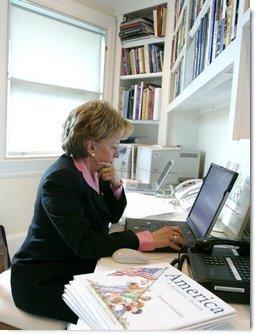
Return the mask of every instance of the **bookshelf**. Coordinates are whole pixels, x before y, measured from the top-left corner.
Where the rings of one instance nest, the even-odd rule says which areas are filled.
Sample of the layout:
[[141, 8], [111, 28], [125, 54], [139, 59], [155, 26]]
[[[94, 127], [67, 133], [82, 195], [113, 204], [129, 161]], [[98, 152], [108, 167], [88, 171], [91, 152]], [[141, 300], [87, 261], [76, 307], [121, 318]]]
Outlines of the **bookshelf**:
[[[134, 135], [146, 135], [145, 140], [141, 139], [142, 143], [166, 145], [179, 145], [196, 149], [198, 145], [199, 119], [202, 115], [219, 111], [224, 109], [228, 110], [228, 119], [229, 138], [233, 140], [250, 139], [250, 69], [248, 65], [250, 61], [250, 9], [248, 0], [239, 0], [238, 13], [238, 20], [232, 20], [235, 15], [234, 10], [237, 0], [177, 0], [163, 2], [153, 0], [149, 1], [143, 0], [134, 5], [129, 9], [127, 5], [118, 18], [118, 27], [123, 22], [123, 18], [126, 14], [133, 18], [147, 16], [152, 18], [152, 12], [159, 4], [165, 4], [167, 9], [165, 37], [157, 38], [153, 35], [121, 42], [119, 37], [116, 42], [116, 55], [115, 82], [113, 102], [116, 108], [120, 109], [120, 90], [138, 84], [142, 81], [161, 86], [161, 102], [158, 115], [158, 120], [131, 120], [135, 127]], [[120, 70], [122, 61], [121, 52], [122, 48], [135, 48], [151, 44], [161, 44], [164, 48], [163, 55], [164, 59], [162, 71], [150, 73], [142, 73], [123, 75]], [[219, 28], [224, 17], [225, 23], [224, 29]], [[219, 6], [218, 11], [215, 2]]]
[[[134, 125], [134, 134], [140, 143], [149, 144], [153, 144], [157, 143], [158, 133], [158, 129], [160, 121], [162, 85], [163, 78], [166, 74], [164, 70], [165, 54], [164, 48], [167, 37], [167, 31], [163, 31], [167, 25], [167, 10], [168, 2], [159, 1], [141, 1], [134, 5], [118, 16], [118, 24], [116, 46], [116, 54], [115, 81], [113, 104], [120, 111], [124, 117], [128, 118]], [[145, 35], [142, 34], [126, 37], [125, 32], [125, 27], [136, 29], [139, 19], [147, 20], [148, 19], [152, 21], [153, 33], [149, 34], [150, 28], [150, 22], [144, 29]], [[155, 26], [155, 15], [161, 11], [161, 25]], [[120, 38], [119, 33], [125, 38]]]
[[[231, 140], [250, 139], [250, 70], [247, 65], [250, 61], [250, 16], [249, 1], [239, 0], [238, 19], [235, 26], [233, 18], [236, 0], [220, 0], [216, 1], [210, 0], [176, 0], [169, 3], [170, 21], [174, 22], [169, 38], [165, 43], [171, 45], [171, 67], [168, 84], [168, 95], [162, 106], [165, 110], [164, 123], [160, 121], [158, 143], [162, 145], [180, 145], [196, 148], [197, 144], [197, 136], [199, 129], [199, 116], [225, 108], [229, 110], [229, 136]], [[176, 47], [175, 39], [180, 29], [182, 30], [180, 48]], [[181, 3], [178, 14], [175, 9]], [[225, 25], [221, 25], [224, 19]]]

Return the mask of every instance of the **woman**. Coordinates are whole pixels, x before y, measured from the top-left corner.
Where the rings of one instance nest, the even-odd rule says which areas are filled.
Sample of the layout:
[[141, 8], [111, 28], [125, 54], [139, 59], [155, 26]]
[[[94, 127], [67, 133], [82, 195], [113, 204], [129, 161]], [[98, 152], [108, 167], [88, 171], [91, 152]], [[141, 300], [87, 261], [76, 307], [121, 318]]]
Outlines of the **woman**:
[[182, 242], [181, 233], [175, 228], [165, 228], [153, 233], [147, 231], [135, 234], [131, 230], [109, 234], [108, 224], [118, 222], [122, 215], [126, 205], [126, 199], [122, 183], [117, 174], [113, 164], [115, 158], [119, 156], [118, 146], [120, 139], [128, 136], [132, 131], [132, 125], [121, 117], [119, 113], [106, 102], [100, 101], [92, 101], [84, 104], [72, 111], [64, 124], [62, 138], [62, 147], [65, 153], [51, 166], [47, 170], [42, 177], [38, 188], [33, 217], [26, 239], [12, 260], [11, 277], [12, 294], [17, 307], [28, 312], [69, 322], [76, 323], [77, 317], [62, 300], [64, 285], [70, 281], [74, 275], [93, 272], [99, 258], [110, 256], [119, 248], [131, 248], [146, 251], [169, 245], [178, 249], [176, 245], [171, 242], [173, 235], [177, 236], [177, 242]]

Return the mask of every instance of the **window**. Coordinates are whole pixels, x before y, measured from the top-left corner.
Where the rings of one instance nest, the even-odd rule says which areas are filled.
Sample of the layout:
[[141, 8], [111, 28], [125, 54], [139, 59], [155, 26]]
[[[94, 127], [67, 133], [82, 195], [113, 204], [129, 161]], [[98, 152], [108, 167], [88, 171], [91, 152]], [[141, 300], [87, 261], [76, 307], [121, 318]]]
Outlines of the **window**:
[[50, 156], [59, 154], [61, 150], [60, 138], [62, 125], [71, 109], [88, 100], [102, 98], [105, 51], [105, 31], [87, 23], [21, 0], [12, 0], [10, 10], [10, 24], [8, 62], [8, 90], [6, 144], [6, 157]]

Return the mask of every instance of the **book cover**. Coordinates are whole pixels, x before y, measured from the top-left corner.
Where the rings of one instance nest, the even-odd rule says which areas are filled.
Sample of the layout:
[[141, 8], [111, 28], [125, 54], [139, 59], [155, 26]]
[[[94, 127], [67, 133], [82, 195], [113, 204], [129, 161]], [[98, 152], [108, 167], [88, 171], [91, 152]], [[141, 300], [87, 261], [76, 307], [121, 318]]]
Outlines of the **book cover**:
[[79, 275], [75, 276], [73, 281], [66, 285], [63, 298], [71, 309], [90, 326], [91, 329], [102, 330], [159, 330], [190, 329], [199, 328], [217, 323], [235, 314], [235, 310], [229, 305], [196, 282], [172, 266], [163, 267], [161, 263], [159, 265], [124, 268], [124, 269], [93, 274]]

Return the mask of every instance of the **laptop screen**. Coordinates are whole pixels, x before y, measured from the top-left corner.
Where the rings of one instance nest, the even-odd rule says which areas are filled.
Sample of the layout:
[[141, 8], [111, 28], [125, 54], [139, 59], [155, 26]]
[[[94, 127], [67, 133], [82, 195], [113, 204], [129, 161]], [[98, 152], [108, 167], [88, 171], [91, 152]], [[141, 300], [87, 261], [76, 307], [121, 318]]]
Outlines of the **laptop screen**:
[[187, 222], [197, 237], [204, 237], [208, 236], [214, 225], [222, 207], [237, 178], [238, 173], [212, 163], [209, 169], [194, 203], [191, 209], [187, 218]]

